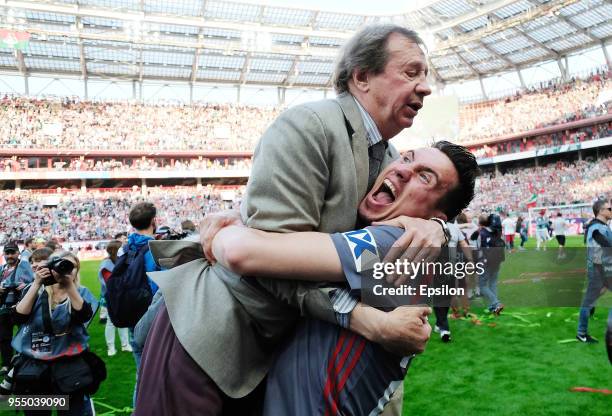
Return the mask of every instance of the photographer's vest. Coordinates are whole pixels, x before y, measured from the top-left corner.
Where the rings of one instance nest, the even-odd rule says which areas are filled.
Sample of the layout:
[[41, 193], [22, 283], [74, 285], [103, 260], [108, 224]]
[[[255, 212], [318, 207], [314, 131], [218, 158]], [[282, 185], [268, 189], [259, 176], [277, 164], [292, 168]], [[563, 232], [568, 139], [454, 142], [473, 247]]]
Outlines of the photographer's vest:
[[6, 264], [2, 266], [2, 270], [0, 273], [0, 284], [3, 284], [4, 286], [12, 280], [14, 282], [17, 271], [17, 270], [19, 263], [17, 263], [13, 268], [9, 268], [8, 264]]
[[[27, 322], [21, 325], [11, 344], [17, 352], [29, 357], [42, 360], [52, 360], [61, 357], [78, 355], [87, 349], [89, 337], [85, 324], [71, 324], [71, 306], [68, 299], [55, 307], [50, 313], [50, 318], [52, 322], [52, 331], [46, 330], [43, 317], [43, 305], [48, 308], [48, 299], [43, 303], [43, 296], [44, 288], [40, 288]], [[89, 303], [95, 313], [98, 305], [97, 301], [88, 289], [82, 286], [77, 289], [84, 301]], [[31, 286], [27, 286], [23, 291], [24, 296]]]
[[610, 227], [598, 220], [594, 220], [588, 228], [587, 237], [587, 261], [593, 264], [604, 265], [606, 269], [612, 268], [612, 248], [606, 248], [601, 246], [593, 237], [594, 231], [599, 231], [608, 241], [612, 242], [612, 230]]

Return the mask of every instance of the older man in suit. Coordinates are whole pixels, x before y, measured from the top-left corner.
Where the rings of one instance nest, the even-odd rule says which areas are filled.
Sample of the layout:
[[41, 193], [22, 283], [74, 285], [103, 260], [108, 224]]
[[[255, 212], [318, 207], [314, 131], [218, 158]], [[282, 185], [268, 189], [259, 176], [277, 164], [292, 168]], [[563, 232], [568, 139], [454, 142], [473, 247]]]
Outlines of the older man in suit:
[[[335, 80], [338, 98], [296, 106], [282, 113], [264, 134], [255, 151], [254, 162], [240, 219], [250, 227], [276, 232], [296, 232], [303, 231], [342, 232], [358, 227], [357, 208], [379, 173], [398, 153], [386, 141], [411, 125], [426, 96], [431, 93], [426, 81], [427, 65], [417, 33], [391, 24], [364, 28], [348, 42], [337, 66]], [[395, 329], [393, 334], [377, 332], [384, 326], [344, 290], [336, 287], [319, 288], [312, 285], [268, 279], [246, 280], [235, 278], [217, 264], [207, 268], [204, 259], [185, 264], [155, 277], [164, 295], [166, 305], [156, 319], [146, 344], [136, 414], [162, 414], [166, 408], [179, 412], [191, 408], [207, 409], [206, 414], [221, 414], [226, 397], [239, 398], [251, 393], [269, 370], [277, 344], [289, 334], [300, 314], [322, 319], [355, 330], [372, 341], [389, 340], [404, 353], [422, 351], [431, 329], [426, 321], [427, 308], [406, 308], [406, 319], [383, 327]], [[443, 225], [438, 221], [415, 220], [397, 244], [403, 248], [440, 246], [446, 239]], [[203, 225], [202, 241], [205, 246], [219, 228], [237, 220], [228, 214], [216, 216]], [[177, 265], [180, 249], [162, 249], [158, 253], [162, 263]], [[259, 310], [257, 332], [252, 328], [253, 320], [246, 310]], [[159, 374], [174, 375], [168, 383], [159, 382]], [[212, 261], [210, 250], [206, 249], [207, 257]]]

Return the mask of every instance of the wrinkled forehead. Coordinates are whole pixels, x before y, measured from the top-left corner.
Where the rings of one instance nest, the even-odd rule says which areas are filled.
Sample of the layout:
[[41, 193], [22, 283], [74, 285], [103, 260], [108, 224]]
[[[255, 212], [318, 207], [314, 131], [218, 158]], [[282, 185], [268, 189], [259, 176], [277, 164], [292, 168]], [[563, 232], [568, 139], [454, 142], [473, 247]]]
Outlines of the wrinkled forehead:
[[404, 35], [400, 33], [393, 33], [389, 35], [386, 44], [387, 50], [389, 53], [406, 51], [404, 50], [409, 49], [415, 53], [418, 53], [424, 57], [425, 55], [424, 45], [418, 43]]
[[427, 63], [426, 54], [421, 45], [408, 38], [394, 32], [389, 38], [386, 45], [389, 60], [398, 60], [398, 63], [406, 64], [416, 60], [422, 66], [426, 68], [428, 67]]

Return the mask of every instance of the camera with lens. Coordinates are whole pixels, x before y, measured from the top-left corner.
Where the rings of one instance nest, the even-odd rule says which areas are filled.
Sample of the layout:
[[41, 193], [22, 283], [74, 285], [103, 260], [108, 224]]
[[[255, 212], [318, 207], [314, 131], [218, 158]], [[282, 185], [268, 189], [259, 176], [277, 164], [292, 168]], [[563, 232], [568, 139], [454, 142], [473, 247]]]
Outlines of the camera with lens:
[[10, 308], [15, 305], [16, 305], [19, 299], [19, 292], [17, 283], [10, 283], [2, 286], [5, 290], [4, 292], [0, 297], [0, 308], [4, 309], [6, 308]]
[[[61, 258], [51, 258], [47, 263], [47, 267], [51, 272], [55, 271], [58, 275], [65, 276], [72, 272], [74, 268], [74, 264], [68, 260]], [[43, 285], [48, 286], [58, 283], [54, 276], [50, 275], [49, 277], [45, 278], [42, 282]]]
[[180, 233], [172, 229], [167, 226], [161, 226], [156, 231], [156, 240], [181, 240], [188, 236], [188, 232], [182, 232]]

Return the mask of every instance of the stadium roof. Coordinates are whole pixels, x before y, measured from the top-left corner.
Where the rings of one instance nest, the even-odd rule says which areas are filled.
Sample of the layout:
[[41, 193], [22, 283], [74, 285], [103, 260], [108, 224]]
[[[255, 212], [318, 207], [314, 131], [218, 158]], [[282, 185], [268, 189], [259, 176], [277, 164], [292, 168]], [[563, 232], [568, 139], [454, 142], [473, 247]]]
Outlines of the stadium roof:
[[608, 0], [450, 0], [414, 2], [421, 7], [407, 5], [405, 13], [392, 16], [363, 15], [215, 0], [64, 0], [20, 1], [0, 0], [0, 29], [31, 34], [29, 42], [23, 49], [0, 48], [0, 70], [28, 73], [49, 73], [85, 77], [107, 77], [139, 80], [153, 79], [240, 84], [260, 84], [285, 86], [330, 87], [333, 60], [344, 41], [361, 25], [377, 22], [394, 22], [418, 30], [428, 44], [432, 74], [439, 83], [480, 77], [529, 66], [542, 61], [561, 58], [572, 52], [608, 42], [612, 37], [612, 6]]

